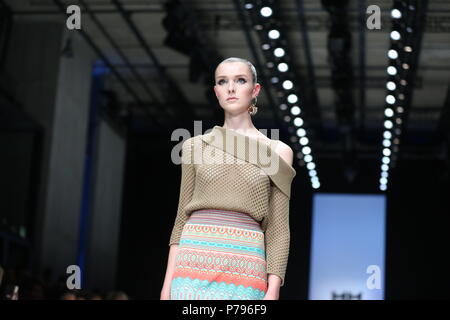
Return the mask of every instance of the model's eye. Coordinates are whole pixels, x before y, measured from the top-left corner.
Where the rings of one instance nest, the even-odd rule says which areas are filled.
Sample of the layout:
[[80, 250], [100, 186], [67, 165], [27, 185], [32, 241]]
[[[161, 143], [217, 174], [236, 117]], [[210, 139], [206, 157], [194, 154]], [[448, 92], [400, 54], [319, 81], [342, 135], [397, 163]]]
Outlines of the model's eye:
[[243, 80], [242, 81], [241, 83], [246, 83], [246, 80], [243, 78], [239, 78], [238, 82], [239, 81]]
[[221, 85], [224, 81], [223, 79], [222, 79], [218, 81], [217, 84]]

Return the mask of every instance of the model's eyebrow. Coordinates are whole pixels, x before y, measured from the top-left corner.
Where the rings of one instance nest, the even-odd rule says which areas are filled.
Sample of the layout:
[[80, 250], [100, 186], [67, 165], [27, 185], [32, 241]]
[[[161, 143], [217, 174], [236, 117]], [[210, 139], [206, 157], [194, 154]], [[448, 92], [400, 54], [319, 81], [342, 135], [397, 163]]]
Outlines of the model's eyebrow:
[[[247, 75], [243, 74], [239, 74], [241, 75], [236, 75], [233, 77], [243, 77], [241, 76], [247, 77]], [[217, 78], [226, 78], [226, 76], [220, 75], [222, 76], [218, 76]]]

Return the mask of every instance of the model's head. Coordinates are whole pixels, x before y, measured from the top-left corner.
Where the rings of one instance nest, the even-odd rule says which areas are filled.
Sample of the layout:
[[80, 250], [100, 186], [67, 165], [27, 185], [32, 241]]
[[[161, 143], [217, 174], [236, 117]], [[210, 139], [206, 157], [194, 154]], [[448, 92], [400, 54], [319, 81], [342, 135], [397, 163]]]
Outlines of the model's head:
[[[237, 114], [246, 112], [254, 99], [258, 96], [260, 89], [260, 85], [257, 81], [257, 76], [255, 67], [247, 60], [240, 58], [232, 57], [222, 61], [216, 68], [215, 73], [215, 83], [214, 90], [219, 103], [224, 110], [232, 114]], [[228, 99], [233, 96], [236, 99]]]

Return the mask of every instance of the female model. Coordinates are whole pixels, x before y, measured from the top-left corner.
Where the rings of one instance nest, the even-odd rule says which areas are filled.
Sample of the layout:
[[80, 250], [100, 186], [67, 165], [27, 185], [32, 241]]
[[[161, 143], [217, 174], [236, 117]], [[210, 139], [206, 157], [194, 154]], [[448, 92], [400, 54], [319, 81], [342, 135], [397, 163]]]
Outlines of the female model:
[[[189, 138], [182, 144], [182, 174], [178, 209], [169, 244], [170, 248], [167, 269], [160, 299], [200, 299], [275, 300], [279, 298], [279, 288], [283, 286], [289, 251], [290, 232], [289, 227], [289, 204], [291, 183], [296, 173], [292, 166], [293, 153], [290, 147], [278, 140], [271, 140], [255, 128], [250, 117], [256, 113], [256, 100], [260, 90], [254, 66], [248, 61], [240, 58], [228, 58], [220, 63], [215, 70], [215, 83], [214, 90], [220, 105], [224, 110], [224, 125], [214, 127], [210, 133]], [[276, 170], [271, 170], [258, 159], [246, 155], [254, 154], [249, 147], [251, 143], [259, 149], [265, 149], [276, 164]], [[205, 163], [196, 161], [199, 156], [211, 155], [223, 161]], [[228, 144], [232, 139], [236, 145]]]

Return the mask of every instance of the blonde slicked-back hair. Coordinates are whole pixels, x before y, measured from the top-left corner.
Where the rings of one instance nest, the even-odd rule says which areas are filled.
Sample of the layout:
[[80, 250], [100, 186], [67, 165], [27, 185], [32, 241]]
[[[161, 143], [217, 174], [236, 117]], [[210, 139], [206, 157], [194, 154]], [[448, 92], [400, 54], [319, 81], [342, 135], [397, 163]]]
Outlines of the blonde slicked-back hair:
[[216, 69], [217, 71], [217, 68], [220, 64], [230, 62], [240, 62], [244, 63], [248, 65], [252, 74], [253, 85], [257, 83], [257, 73], [255, 68], [253, 64], [249, 61], [245, 59], [236, 57], [231, 57], [224, 60], [217, 65]]

